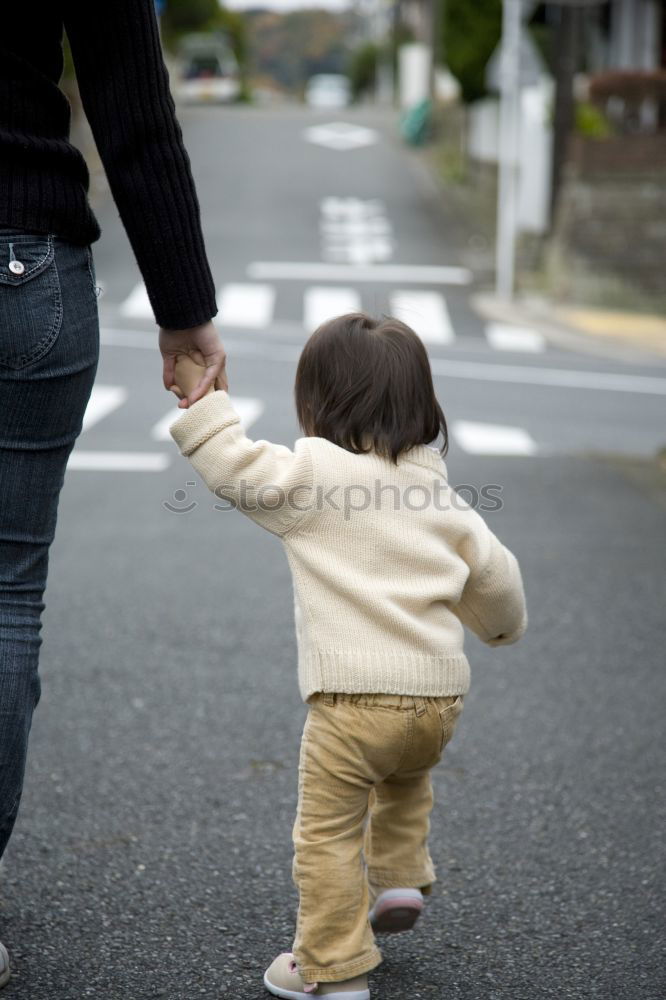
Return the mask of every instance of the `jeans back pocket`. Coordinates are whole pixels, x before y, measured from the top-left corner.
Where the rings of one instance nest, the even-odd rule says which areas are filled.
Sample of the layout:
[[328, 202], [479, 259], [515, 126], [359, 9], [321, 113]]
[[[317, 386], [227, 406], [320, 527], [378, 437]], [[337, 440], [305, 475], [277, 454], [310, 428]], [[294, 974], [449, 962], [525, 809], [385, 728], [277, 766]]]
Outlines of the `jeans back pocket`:
[[62, 323], [62, 299], [55, 257], [54, 239], [42, 234], [19, 233], [15, 234], [4, 232], [0, 236], [0, 366], [15, 370], [21, 369], [43, 357], [55, 343]]

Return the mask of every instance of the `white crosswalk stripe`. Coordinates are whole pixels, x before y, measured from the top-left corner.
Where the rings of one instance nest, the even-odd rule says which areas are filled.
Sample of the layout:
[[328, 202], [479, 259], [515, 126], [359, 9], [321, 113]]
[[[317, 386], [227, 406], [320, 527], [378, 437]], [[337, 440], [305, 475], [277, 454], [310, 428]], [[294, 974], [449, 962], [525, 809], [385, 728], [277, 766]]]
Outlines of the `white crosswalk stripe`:
[[123, 404], [127, 398], [127, 391], [124, 387], [114, 386], [95, 385], [93, 389], [83, 418], [82, 431], [86, 431]]
[[534, 330], [528, 328], [498, 323], [488, 323], [485, 328], [486, 338], [491, 347], [498, 350], [509, 351], [518, 351], [535, 353], [544, 351], [546, 347], [546, 342], [543, 335]]
[[[241, 424], [246, 432], [254, 424], [264, 411], [264, 403], [259, 399], [254, 398], [234, 397], [232, 401], [234, 407], [240, 418]], [[176, 408], [172, 409], [153, 426], [150, 436], [157, 441], [172, 441], [169, 429], [178, 418], [183, 415], [184, 410]]]
[[274, 286], [265, 284], [239, 283], [233, 283], [222, 286], [219, 291], [218, 296], [219, 311], [216, 319], [223, 325], [257, 328], [267, 327], [272, 323], [276, 292]]
[[[159, 472], [168, 468], [173, 457], [167, 452], [143, 452], [137, 451], [87, 450], [77, 446], [71, 454], [67, 468], [72, 471], [136, 471]], [[125, 403], [129, 396], [124, 387], [95, 385], [84, 417], [83, 431], [87, 431]], [[264, 404], [261, 399], [250, 397], [233, 397], [233, 403], [239, 415], [243, 428], [247, 431], [264, 411]], [[172, 409], [152, 427], [151, 436], [154, 441], [171, 441], [169, 427], [184, 412], [176, 407]]]
[[68, 470], [81, 471], [141, 471], [160, 472], [168, 468], [171, 463], [171, 458], [167, 453], [153, 452], [149, 453], [135, 452], [95, 451], [82, 450], [75, 448], [68, 461]]
[[[390, 313], [411, 326], [426, 344], [449, 345], [455, 341], [456, 335], [445, 296], [440, 291], [414, 288], [399, 288], [389, 295]], [[218, 294], [219, 311], [216, 318], [221, 327], [233, 327], [268, 331], [275, 320], [276, 288], [275, 284], [249, 281], [227, 283], [220, 288]], [[303, 290], [302, 325], [309, 333], [323, 322], [337, 315], [361, 310], [363, 306], [360, 290], [354, 286], [312, 285]], [[485, 339], [491, 349], [506, 352], [538, 353], [546, 350], [547, 342], [541, 333], [534, 329], [502, 323], [490, 322], [485, 325]], [[119, 314], [127, 319], [155, 320], [144, 283], [139, 281], [119, 307]], [[346, 265], [348, 272], [336, 265], [331, 272], [320, 270], [330, 266], [325, 264], [310, 264], [311, 276], [315, 281], [320, 271], [323, 278], [334, 278], [340, 272], [356, 283], [367, 279], [361, 266]], [[389, 266], [376, 267], [383, 278]], [[401, 274], [400, 267], [396, 266], [396, 279]], [[279, 278], [285, 277], [280, 273], [275, 274]], [[405, 274], [403, 280], [410, 281]]]
[[[451, 424], [451, 436], [462, 450], [473, 455], [513, 455], [530, 456], [538, 453], [538, 446], [528, 432], [522, 427], [458, 420]], [[135, 451], [91, 450], [75, 447], [68, 464], [69, 470], [92, 471], [137, 471], [158, 472], [167, 469], [171, 463], [173, 453]], [[128, 391], [122, 386], [95, 385], [84, 419], [83, 430], [88, 431], [128, 401]], [[245, 431], [249, 430], [264, 412], [265, 406], [261, 398], [233, 396], [232, 401]], [[171, 443], [170, 426], [184, 412], [174, 406], [149, 431], [152, 441]]]
[[[167, 454], [158, 452], [138, 452], [86, 450], [76, 446], [69, 458], [67, 468], [71, 471], [142, 471], [159, 472], [169, 467], [172, 458]], [[83, 419], [82, 432], [86, 432], [128, 401], [128, 392], [124, 387], [118, 386], [94, 385]]]
[[439, 292], [412, 290], [398, 290], [390, 295], [391, 314], [411, 327], [425, 343], [451, 343], [455, 336], [445, 298]]
[[307, 288], [304, 294], [303, 325], [309, 331], [313, 331], [322, 323], [336, 316], [359, 311], [361, 307], [361, 299], [358, 291], [352, 288], [338, 287], [315, 287]]
[[126, 299], [121, 304], [119, 310], [120, 314], [128, 318], [153, 320], [154, 317], [153, 312], [148, 296], [146, 288], [143, 282], [139, 282], [133, 289]]
[[452, 435], [459, 446], [465, 451], [471, 454], [482, 455], [533, 455], [537, 453], [537, 444], [524, 429], [519, 427], [463, 421], [455, 421], [452, 425]]
[[444, 265], [374, 264], [361, 265], [353, 264], [340, 264], [323, 261], [290, 262], [286, 261], [256, 261], [248, 264], [246, 273], [249, 278], [258, 280], [303, 281], [323, 281], [321, 280], [398, 284], [437, 284], [467, 285], [471, 283], [473, 275], [468, 268]]

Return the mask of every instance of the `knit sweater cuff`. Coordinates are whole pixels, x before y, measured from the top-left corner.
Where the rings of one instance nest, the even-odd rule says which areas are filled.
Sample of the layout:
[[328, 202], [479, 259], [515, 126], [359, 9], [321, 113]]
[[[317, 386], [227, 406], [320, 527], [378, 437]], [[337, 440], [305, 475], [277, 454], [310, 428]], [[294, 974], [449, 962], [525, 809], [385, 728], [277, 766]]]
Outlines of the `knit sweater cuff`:
[[233, 424], [240, 422], [240, 418], [233, 408], [228, 393], [222, 389], [207, 395], [184, 411], [184, 415], [171, 426], [170, 433], [183, 455], [190, 456], [195, 450], [220, 431]]
[[526, 633], [528, 625], [528, 617], [526, 612], [524, 612], [520, 625], [511, 632], [500, 635], [485, 641], [488, 646], [494, 647], [513, 644], [521, 639]]

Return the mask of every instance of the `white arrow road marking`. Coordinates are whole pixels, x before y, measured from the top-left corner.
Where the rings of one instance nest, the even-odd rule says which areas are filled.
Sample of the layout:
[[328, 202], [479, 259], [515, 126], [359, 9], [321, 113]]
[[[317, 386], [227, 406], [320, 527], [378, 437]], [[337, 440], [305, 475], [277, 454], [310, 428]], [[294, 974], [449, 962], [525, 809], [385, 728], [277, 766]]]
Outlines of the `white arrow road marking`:
[[[246, 432], [254, 424], [264, 411], [264, 403], [260, 399], [240, 397], [234, 397], [231, 401], [240, 418], [241, 424]], [[185, 411], [176, 407], [170, 411], [156, 423], [151, 432], [151, 437], [157, 441], [172, 441], [169, 430], [171, 426]]]
[[114, 386], [94, 385], [83, 419], [82, 431], [86, 431], [123, 404], [127, 398], [127, 391], [124, 387]]
[[528, 328], [497, 323], [488, 323], [485, 330], [486, 337], [490, 345], [496, 350], [531, 352], [535, 353], [544, 351], [546, 346], [545, 338], [538, 332]]
[[361, 301], [358, 292], [353, 288], [313, 287], [307, 289], [304, 294], [304, 314], [303, 323], [307, 330], [311, 332], [328, 319], [347, 313], [360, 311], [361, 307]]
[[257, 328], [269, 326], [272, 320], [275, 300], [275, 290], [273, 286], [262, 284], [236, 283], [224, 285], [219, 292], [219, 311], [216, 317], [219, 323], [234, 326]]
[[465, 451], [471, 454], [488, 455], [534, 455], [537, 451], [537, 444], [526, 431], [518, 427], [462, 421], [455, 421], [452, 426], [452, 433], [460, 447]]
[[399, 290], [390, 295], [391, 311], [393, 315], [414, 329], [414, 330], [425, 343], [440, 343], [450, 344], [455, 336], [445, 299], [440, 293], [429, 291], [421, 291]]
[[123, 316], [130, 318], [154, 319], [154, 315], [145, 286], [143, 282], [139, 282], [120, 306], [119, 312]]
[[312, 126], [304, 130], [303, 135], [306, 141], [315, 144], [338, 151], [347, 151], [371, 145], [378, 141], [379, 135], [375, 130], [363, 126], [340, 122]]
[[68, 463], [68, 470], [87, 471], [139, 471], [160, 472], [169, 467], [172, 458], [166, 453], [115, 452], [111, 451], [87, 451], [75, 449], [70, 456]]
[[436, 265], [378, 264], [357, 265], [317, 262], [258, 261], [248, 264], [247, 273], [249, 278], [259, 280], [340, 281], [406, 284], [443, 284], [466, 285], [472, 281], [472, 273], [468, 268], [454, 266]]

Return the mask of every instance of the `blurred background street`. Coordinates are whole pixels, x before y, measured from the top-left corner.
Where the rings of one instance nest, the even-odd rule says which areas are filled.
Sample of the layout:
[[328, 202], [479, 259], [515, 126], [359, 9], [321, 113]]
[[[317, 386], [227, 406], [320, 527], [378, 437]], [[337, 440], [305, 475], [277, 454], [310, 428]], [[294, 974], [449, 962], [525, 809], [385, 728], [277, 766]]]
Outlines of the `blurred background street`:
[[[228, 70], [197, 71], [211, 53], [162, 15], [179, 115], [197, 186], [209, 258], [218, 287], [218, 325], [227, 348], [230, 392], [251, 436], [291, 445], [299, 434], [291, 396], [296, 363], [306, 337], [324, 318], [358, 309], [401, 316], [424, 338], [450, 431], [449, 478], [468, 497], [492, 485], [502, 505], [484, 516], [522, 562], [531, 629], [520, 645], [493, 651], [469, 637], [472, 686], [460, 728], [436, 774], [431, 846], [440, 880], [416, 931], [383, 942], [385, 961], [370, 978], [374, 998], [658, 1000], [666, 994], [664, 963], [664, 544], [666, 540], [666, 341], [663, 236], [665, 115], [662, 4], [524, 5], [526, 79], [520, 119], [534, 123], [513, 218], [499, 222], [516, 265], [507, 288], [496, 269], [497, 88], [485, 70], [501, 35], [501, 4], [451, 2], [434, 16], [427, 4], [407, 3], [398, 28], [389, 6], [319, 11], [334, 39], [318, 61], [298, 39], [321, 38], [303, 11], [225, 11]], [[94, 205], [104, 233], [94, 250], [102, 332], [102, 357], [82, 436], [72, 454], [51, 561], [42, 660], [43, 697], [35, 717], [23, 807], [0, 878], [3, 935], [16, 971], [6, 996], [34, 1000], [264, 997], [262, 969], [292, 942], [296, 900], [290, 869], [299, 739], [305, 712], [297, 691], [291, 583], [279, 542], [234, 512], [220, 510], [170, 440], [173, 400], [163, 389], [155, 328], [145, 289], [81, 120], [75, 123], [93, 173]], [[290, 60], [270, 64], [271, 41], [291, 17]], [[468, 15], [466, 36], [483, 35], [478, 71], [462, 53], [460, 27]], [[558, 41], [570, 58], [569, 71], [557, 61]], [[547, 158], [547, 184], [535, 168]]]

